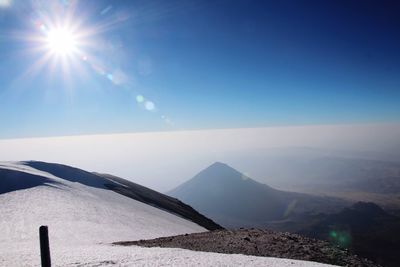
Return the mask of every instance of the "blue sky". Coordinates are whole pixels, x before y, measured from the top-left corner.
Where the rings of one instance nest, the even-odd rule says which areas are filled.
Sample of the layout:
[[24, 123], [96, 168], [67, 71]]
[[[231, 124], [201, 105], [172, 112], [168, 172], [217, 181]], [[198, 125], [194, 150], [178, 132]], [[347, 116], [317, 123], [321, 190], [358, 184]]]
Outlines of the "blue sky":
[[[282, 125], [335, 124], [390, 122], [400, 122], [400, 29], [399, 5], [392, 1], [125, 1], [52, 1], [52, 5], [43, 0], [30, 5], [25, 1], [14, 1], [0, 7], [0, 138], [32, 137], [145, 131], [255, 127]], [[38, 60], [46, 54], [46, 38], [37, 26], [40, 21], [51, 31], [51, 23], [64, 18], [73, 8], [71, 25], [80, 22], [77, 32], [90, 32], [78, 46], [79, 53], [72, 53], [67, 61], [49, 59], [38, 69]], [[42, 43], [35, 40], [38, 35], [45, 39]]]

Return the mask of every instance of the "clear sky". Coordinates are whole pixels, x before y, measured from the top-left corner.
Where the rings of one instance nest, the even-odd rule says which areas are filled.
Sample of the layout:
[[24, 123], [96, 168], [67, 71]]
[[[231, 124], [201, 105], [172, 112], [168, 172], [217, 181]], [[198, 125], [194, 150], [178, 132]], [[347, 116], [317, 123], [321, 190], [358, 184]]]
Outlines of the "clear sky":
[[120, 1], [88, 0], [84, 1], [0, 0], [0, 138], [35, 137], [145, 131], [255, 127], [288, 125], [400, 122], [400, 3], [396, 1], [288, 1]]

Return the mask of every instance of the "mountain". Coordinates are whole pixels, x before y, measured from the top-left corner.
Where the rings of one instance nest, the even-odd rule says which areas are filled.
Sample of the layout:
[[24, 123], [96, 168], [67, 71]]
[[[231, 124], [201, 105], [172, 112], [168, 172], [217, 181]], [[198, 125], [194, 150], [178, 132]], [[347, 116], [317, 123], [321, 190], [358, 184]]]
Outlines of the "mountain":
[[400, 217], [389, 214], [376, 204], [360, 202], [337, 213], [326, 215], [320, 215], [318, 219], [311, 224], [298, 231], [298, 233], [311, 237], [329, 241], [338, 246], [348, 249], [354, 253], [368, 258], [384, 266], [400, 266], [400, 261], [398, 257], [398, 251], [400, 251]]
[[[115, 241], [146, 239], [207, 231], [204, 227], [184, 218], [182, 213], [189, 214], [195, 218], [200, 217], [191, 208], [176, 200], [122, 179], [106, 175], [99, 175], [63, 165], [40, 162], [0, 162], [0, 227], [2, 231], [0, 238], [0, 266], [40, 266], [38, 227], [46, 224], [49, 228], [51, 258], [53, 266], [153, 266], [162, 265], [185, 266], [226, 266], [230, 265], [253, 266], [277, 266], [286, 267], [291, 266], [318, 267], [323, 265], [315, 262], [299, 261], [269, 257], [251, 257], [243, 255], [231, 255], [199, 252], [179, 249], [159, 248], [124, 247], [112, 245]], [[214, 224], [215, 229], [219, 226]], [[205, 217], [202, 222], [207, 221]]]
[[178, 198], [185, 202], [222, 225], [229, 228], [248, 227], [263, 227], [269, 222], [274, 221], [287, 220], [299, 213], [306, 213], [333, 212], [338, 211], [349, 203], [335, 198], [320, 197], [297, 193], [281, 191], [255, 181], [227, 165], [222, 163], [217, 162], [202, 171], [188, 181], [167, 193]]

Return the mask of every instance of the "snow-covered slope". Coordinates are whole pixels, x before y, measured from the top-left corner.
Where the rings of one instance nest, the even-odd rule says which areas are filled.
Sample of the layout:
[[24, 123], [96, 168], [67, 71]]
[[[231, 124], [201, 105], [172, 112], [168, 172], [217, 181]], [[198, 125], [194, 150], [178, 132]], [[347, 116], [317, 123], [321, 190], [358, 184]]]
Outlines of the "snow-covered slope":
[[[107, 243], [118, 240], [133, 240], [187, 233], [206, 231], [203, 227], [167, 212], [126, 197], [109, 190], [85, 185], [77, 182], [71, 182], [42, 171], [40, 171], [20, 163], [2, 163], [0, 167], [1, 190], [11, 192], [0, 194], [0, 228], [2, 233], [0, 237], [0, 251], [3, 253], [9, 250], [19, 250], [23, 248], [33, 248], [37, 251], [38, 239], [38, 226], [48, 224], [51, 247], [56, 250], [60, 247], [86, 245], [90, 244]], [[30, 189], [24, 189], [23, 184], [33, 185]], [[19, 185], [23, 190], [17, 190]]]
[[[50, 229], [50, 240], [74, 243], [110, 242], [118, 239], [139, 239], [190, 232], [204, 231], [205, 229], [193, 223], [164, 211], [118, 194], [110, 190], [87, 186], [80, 183], [70, 182], [47, 173], [16, 163], [18, 164], [9, 164], [0, 168], [16, 170], [20, 175], [19, 180], [27, 177], [30, 181], [39, 177], [47, 178], [48, 180], [45, 184], [27, 189], [14, 191], [0, 195], [1, 223], [1, 228], [8, 235], [0, 235], [0, 242], [4, 243], [11, 240], [23, 242], [29, 242], [37, 237], [37, 229], [41, 224], [48, 225]], [[35, 174], [29, 176], [25, 174]]]
[[[313, 262], [286, 259], [267, 257], [260, 257], [235, 254], [225, 254], [195, 251], [173, 248], [156, 248], [126, 247], [102, 245], [90, 245], [92, 246], [69, 247], [52, 251], [52, 264], [55, 266], [74, 266], [78, 267], [89, 266], [168, 266], [208, 266], [212, 267], [221, 266], [242, 266], [295, 267], [332, 267], [333, 265], [324, 264]], [[6, 253], [0, 256], [0, 266], [39, 266], [39, 255], [18, 251], [11, 253]]]
[[[111, 175], [88, 172], [80, 169], [65, 165], [60, 164], [35, 161], [28, 161], [22, 163], [35, 169], [43, 171], [68, 181], [74, 182], [93, 187], [111, 190], [122, 195], [163, 210], [164, 210], [193, 222], [209, 230], [223, 229], [223, 228], [208, 218], [199, 213], [191, 207], [182, 202], [177, 199], [158, 192], [151, 189], [121, 178]], [[26, 178], [24, 179], [26, 186]]]
[[[124, 196], [113, 191], [97, 186], [88, 186], [76, 181], [69, 181], [21, 163], [0, 163], [0, 185], [2, 192], [0, 196], [0, 266], [36, 266], [40, 264], [38, 229], [40, 225], [48, 225], [52, 260], [55, 266], [83, 266], [115, 265], [119, 266], [172, 264], [177, 265], [190, 265], [194, 264], [211, 265], [241, 264], [246, 265], [250, 264], [254, 265], [279, 264], [277, 266], [288, 266], [294, 261], [252, 257], [240, 255], [229, 255], [195, 252], [177, 249], [146, 248], [132, 247], [128, 248], [108, 245], [109, 243], [121, 240], [133, 240], [153, 238], [163, 236], [205, 231], [204, 228], [192, 222], [157, 208]], [[303, 266], [318, 266], [310, 263], [302, 262]]]

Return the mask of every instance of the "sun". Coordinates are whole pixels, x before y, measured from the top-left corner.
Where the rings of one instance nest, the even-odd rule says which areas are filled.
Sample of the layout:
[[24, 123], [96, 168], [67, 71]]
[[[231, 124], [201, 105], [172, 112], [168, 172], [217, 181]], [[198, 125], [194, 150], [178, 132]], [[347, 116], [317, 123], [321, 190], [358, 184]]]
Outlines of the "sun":
[[46, 38], [46, 42], [47, 46], [51, 53], [62, 56], [70, 55], [77, 51], [78, 46], [77, 39], [77, 38], [72, 31], [71, 31], [66, 28], [56, 28], [49, 31], [48, 32]]

